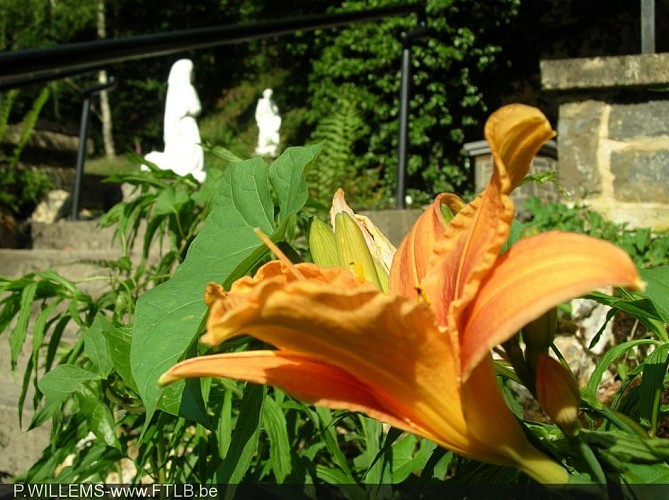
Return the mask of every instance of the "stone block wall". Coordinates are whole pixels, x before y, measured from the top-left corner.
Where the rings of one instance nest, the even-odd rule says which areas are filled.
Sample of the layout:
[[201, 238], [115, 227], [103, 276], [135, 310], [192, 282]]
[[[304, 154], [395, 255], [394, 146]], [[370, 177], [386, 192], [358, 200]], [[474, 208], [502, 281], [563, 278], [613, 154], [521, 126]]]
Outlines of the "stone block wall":
[[628, 223], [632, 227], [651, 227], [658, 230], [669, 229], [669, 94], [658, 90], [669, 87], [669, 54], [644, 55], [542, 62], [542, 83], [545, 89], [559, 91], [555, 95], [559, 101], [558, 138], [558, 173], [561, 184], [571, 196], [571, 201], [584, 203], [611, 220]]

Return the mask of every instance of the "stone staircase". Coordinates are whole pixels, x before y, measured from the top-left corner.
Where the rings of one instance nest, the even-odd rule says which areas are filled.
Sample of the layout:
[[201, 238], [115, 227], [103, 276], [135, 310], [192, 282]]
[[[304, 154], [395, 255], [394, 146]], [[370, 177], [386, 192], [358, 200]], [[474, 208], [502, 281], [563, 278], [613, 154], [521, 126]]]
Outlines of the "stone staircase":
[[[99, 275], [105, 271], [92, 262], [117, 259], [122, 254], [119, 245], [112, 242], [113, 228], [100, 228], [96, 221], [60, 221], [52, 224], [33, 224], [31, 229], [34, 248], [27, 250], [0, 249], [0, 276], [18, 278], [29, 273], [43, 271], [50, 269], [77, 283]], [[11, 373], [9, 346], [7, 339], [9, 332], [0, 332], [0, 482], [25, 471], [40, 457], [42, 450], [48, 445], [50, 428], [47, 424], [28, 432], [20, 428], [17, 411], [17, 404], [21, 389], [21, 378], [32, 343], [29, 338], [25, 345], [23, 357], [20, 361], [16, 375]], [[365, 214], [374, 221], [393, 243], [398, 244], [421, 212], [417, 210], [389, 210]], [[106, 280], [81, 283], [82, 289], [94, 296], [105, 290]], [[23, 416], [24, 429], [30, 423], [31, 413], [26, 411]], [[31, 394], [26, 400], [26, 408], [30, 408]]]

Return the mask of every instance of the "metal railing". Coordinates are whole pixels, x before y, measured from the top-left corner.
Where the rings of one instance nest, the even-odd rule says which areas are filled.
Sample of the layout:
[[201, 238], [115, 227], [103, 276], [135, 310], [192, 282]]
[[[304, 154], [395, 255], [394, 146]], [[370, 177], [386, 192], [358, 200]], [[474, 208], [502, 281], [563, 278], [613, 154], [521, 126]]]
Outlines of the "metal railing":
[[135, 36], [126, 38], [67, 44], [40, 49], [30, 49], [6, 52], [0, 52], [0, 89], [66, 77], [105, 68], [109, 64], [171, 54], [196, 49], [202, 49], [307, 31], [344, 26], [351, 24], [420, 12], [421, 6], [411, 4], [354, 12], [329, 14], [255, 23], [201, 28]]

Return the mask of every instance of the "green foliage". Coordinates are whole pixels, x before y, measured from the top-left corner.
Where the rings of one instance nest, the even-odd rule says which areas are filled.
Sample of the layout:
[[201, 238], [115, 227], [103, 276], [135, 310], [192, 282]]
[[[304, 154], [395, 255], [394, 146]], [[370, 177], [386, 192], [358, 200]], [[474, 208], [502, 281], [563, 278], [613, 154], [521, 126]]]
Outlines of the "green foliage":
[[528, 224], [542, 232], [553, 229], [582, 233], [612, 242], [627, 252], [637, 265], [644, 267], [655, 267], [669, 265], [669, 233], [660, 231], [653, 232], [650, 228], [628, 228], [626, 224], [619, 224], [606, 220], [598, 213], [583, 206], [577, 206], [571, 207], [558, 202], [544, 204], [535, 196], [526, 201], [524, 208], [529, 211], [531, 219]]
[[[44, 87], [34, 102], [29, 112], [24, 116], [21, 126], [21, 134], [17, 144], [14, 148], [11, 158], [6, 160], [0, 156], [0, 208], [22, 218], [29, 216], [39, 200], [51, 187], [51, 183], [47, 175], [39, 169], [19, 166], [20, 157], [27, 144], [42, 109], [49, 98], [50, 93], [48, 88]], [[10, 91], [0, 104], [0, 142], [4, 136], [11, 109], [18, 95], [18, 91]]]
[[307, 179], [311, 189], [311, 196], [324, 207], [328, 207], [331, 201], [332, 195], [338, 188], [342, 188], [348, 194], [350, 199], [363, 206], [373, 206], [378, 204], [380, 195], [378, 183], [379, 171], [358, 171], [359, 164], [356, 159], [355, 147], [359, 138], [359, 133], [364, 125], [355, 102], [343, 100], [330, 115], [321, 119], [312, 135], [312, 139], [316, 141], [323, 141], [323, 151], [314, 166], [309, 172]]
[[[517, 471], [463, 459], [423, 439], [397, 431], [359, 414], [304, 405], [278, 390], [220, 379], [192, 379], [162, 389], [157, 386], [158, 376], [180, 359], [205, 354], [196, 341], [202, 332], [206, 310], [201, 292], [210, 280], [228, 286], [238, 278], [253, 272], [270, 254], [253, 232], [256, 226], [292, 255], [300, 238], [299, 223], [308, 200], [307, 172], [316, 165], [322, 145], [288, 149], [269, 166], [259, 158], [237, 162], [229, 151], [211, 148], [229, 162], [224, 171], [211, 170], [204, 185], [161, 170], [120, 175], [115, 179], [135, 185], [134, 200], [115, 207], [102, 222], [116, 227], [123, 254], [117, 261], [98, 263], [109, 284], [103, 295], [93, 297], [81, 283], [74, 283], [49, 270], [13, 280], [0, 279], [0, 333], [7, 332], [14, 369], [27, 346], [28, 355], [18, 407], [21, 416], [32, 386], [36, 388], [30, 406], [35, 410], [30, 428], [52, 421], [52, 440], [39, 461], [18, 480], [68, 482], [111, 480], [122, 458], [135, 464], [134, 482], [149, 478], [155, 481], [219, 484], [232, 496], [235, 483], [291, 484], [302, 494], [314, 496], [314, 485], [327, 485], [352, 498], [387, 497], [402, 491], [418, 492], [433, 482], [482, 482], [490, 484], [525, 481]], [[669, 266], [642, 272], [649, 286], [644, 293], [621, 292], [620, 296], [593, 295], [597, 300], [632, 314], [649, 326], [649, 336], [616, 346], [603, 356], [581, 398], [586, 427], [578, 444], [566, 439], [555, 425], [529, 423], [528, 430], [538, 446], [559, 459], [579, 478], [587, 481], [605, 471], [610, 481], [663, 481], [666, 477], [667, 440], [654, 437], [660, 433], [669, 409], [662, 400], [669, 354], [667, 289]], [[608, 366], [626, 353], [641, 345], [655, 346], [654, 352], [625, 374], [613, 405], [605, 406], [594, 395]], [[241, 336], [215, 348], [216, 352], [236, 352], [259, 347], [257, 340]], [[515, 374], [500, 367], [500, 373], [513, 378]], [[520, 235], [522, 227], [516, 223], [513, 234]], [[131, 250], [141, 246], [138, 259]]]
[[[426, 4], [428, 35], [415, 41], [412, 47], [412, 94], [410, 109], [408, 176], [408, 191], [420, 205], [442, 191], [453, 191], [467, 181], [467, 173], [462, 170], [461, 150], [466, 131], [477, 125], [485, 112], [482, 89], [484, 74], [493, 66], [499, 47], [485, 40], [486, 33], [501, 29], [515, 14], [519, 3], [515, 0], [504, 0], [483, 4], [456, 0], [429, 0]], [[354, 166], [357, 172], [382, 171], [386, 202], [392, 199], [398, 138], [399, 74], [402, 46], [399, 33], [418, 27], [416, 17], [407, 16], [344, 28], [335, 34], [323, 31], [315, 41], [321, 49], [321, 55], [315, 60], [310, 77], [310, 120], [315, 123], [341, 105], [342, 95], [357, 102], [364, 124], [358, 132], [356, 150], [359, 154]], [[392, 0], [344, 1], [338, 10], [351, 11], [395, 4]]]

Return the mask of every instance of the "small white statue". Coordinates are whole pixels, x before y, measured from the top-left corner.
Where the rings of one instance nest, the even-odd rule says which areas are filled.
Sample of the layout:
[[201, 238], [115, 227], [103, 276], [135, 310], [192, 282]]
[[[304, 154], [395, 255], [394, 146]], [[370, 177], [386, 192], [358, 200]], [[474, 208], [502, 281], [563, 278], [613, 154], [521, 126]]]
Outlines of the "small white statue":
[[[191, 174], [201, 182], [205, 180], [204, 158], [199, 131], [196, 118], [201, 112], [201, 107], [197, 92], [192, 84], [193, 62], [188, 59], [180, 59], [172, 65], [168, 79], [168, 87], [166, 99], [164, 119], [164, 140], [165, 148], [163, 152], [151, 151], [145, 158], [164, 170], [171, 170], [182, 176]], [[143, 165], [144, 170], [148, 169]]]
[[262, 156], [269, 156], [274, 157], [278, 156], [278, 148], [280, 140], [280, 136], [279, 132], [281, 124], [281, 119], [278, 108], [271, 98], [273, 93], [272, 89], [267, 88], [263, 92], [263, 97], [258, 100], [255, 113], [255, 117], [259, 131], [258, 140], [255, 153]]

